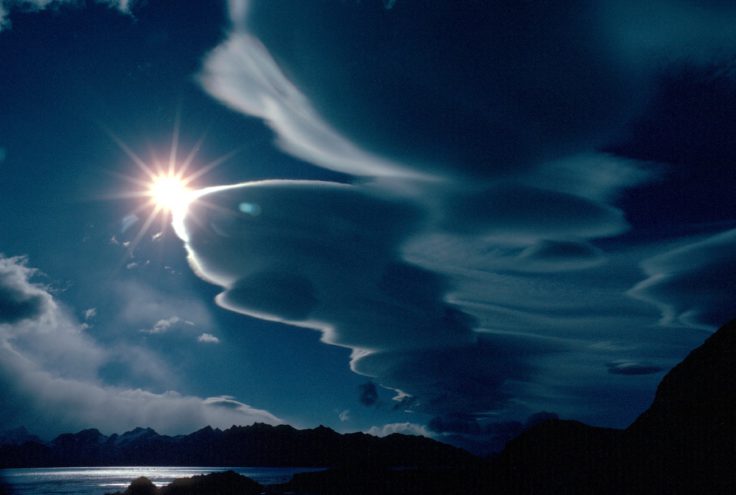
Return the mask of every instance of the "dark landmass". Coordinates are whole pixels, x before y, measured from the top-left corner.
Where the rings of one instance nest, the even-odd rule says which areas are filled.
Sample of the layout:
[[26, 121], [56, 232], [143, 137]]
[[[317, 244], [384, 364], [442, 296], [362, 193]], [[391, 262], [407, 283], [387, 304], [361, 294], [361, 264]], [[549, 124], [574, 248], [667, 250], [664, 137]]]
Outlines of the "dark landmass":
[[26, 428], [22, 426], [4, 431], [0, 431], [0, 446], [7, 445], [21, 445], [28, 442], [42, 443], [40, 438], [28, 432]]
[[321, 467], [349, 464], [365, 466], [375, 464], [382, 466], [404, 465], [415, 466], [460, 466], [479, 460], [464, 450], [423, 437], [395, 434], [380, 438], [361, 433], [340, 434], [323, 426], [313, 429], [299, 430], [287, 425], [273, 426], [262, 424], [248, 426], [234, 426], [224, 431], [207, 427], [189, 435], [175, 437], [160, 435], [151, 429], [139, 428], [121, 435], [106, 436], [93, 428], [73, 434], [62, 434], [47, 444], [36, 441], [0, 446], [0, 467], [124, 466], [151, 465], [186, 466], [286, 466]]
[[[263, 425], [233, 428], [224, 432], [206, 429], [186, 437], [174, 437], [187, 453], [182, 462], [203, 465], [202, 459], [248, 459], [231, 465], [309, 465], [333, 466], [325, 471], [297, 474], [286, 484], [262, 488], [266, 493], [279, 494], [342, 495], [380, 494], [384, 495], [563, 494], [736, 494], [736, 325], [736, 320], [723, 327], [665, 376], [659, 386], [652, 405], [626, 430], [592, 427], [576, 421], [551, 420], [535, 425], [510, 442], [501, 454], [482, 460], [460, 450], [426, 439], [396, 435], [380, 439], [361, 434], [340, 435], [326, 428], [299, 431], [286, 426], [270, 427]], [[149, 429], [127, 434], [147, 464], [163, 464], [155, 455], [172, 454], [160, 445], [169, 445]], [[101, 438], [99, 432], [88, 430], [76, 435], [58, 437], [48, 449], [62, 444], [82, 456]], [[42, 445], [29, 441], [21, 446], [9, 446], [25, 452], [37, 451]], [[196, 494], [225, 493], [200, 484]], [[132, 441], [133, 436], [158, 440], [149, 444], [141, 440]], [[197, 484], [194, 478], [181, 484]], [[160, 451], [146, 451], [159, 445]], [[124, 492], [128, 495], [147, 492]]]

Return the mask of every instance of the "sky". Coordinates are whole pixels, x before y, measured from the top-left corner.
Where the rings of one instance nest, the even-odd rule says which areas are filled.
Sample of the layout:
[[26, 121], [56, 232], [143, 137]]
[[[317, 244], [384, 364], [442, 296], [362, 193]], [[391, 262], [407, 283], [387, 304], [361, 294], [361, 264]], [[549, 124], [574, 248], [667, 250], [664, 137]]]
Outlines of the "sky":
[[[170, 0], [0, 0], [0, 427], [25, 426], [43, 437], [93, 427], [109, 434], [147, 425], [166, 435], [257, 422], [364, 432], [421, 434], [479, 451], [493, 451], [526, 426], [551, 416], [603, 426], [624, 427], [648, 406], [663, 374], [731, 317], [736, 293], [736, 139], [736, 8], [731, 2], [684, 0], [571, 2], [359, 0], [181, 2]], [[181, 177], [191, 191], [169, 211], [149, 192], [158, 175]]]

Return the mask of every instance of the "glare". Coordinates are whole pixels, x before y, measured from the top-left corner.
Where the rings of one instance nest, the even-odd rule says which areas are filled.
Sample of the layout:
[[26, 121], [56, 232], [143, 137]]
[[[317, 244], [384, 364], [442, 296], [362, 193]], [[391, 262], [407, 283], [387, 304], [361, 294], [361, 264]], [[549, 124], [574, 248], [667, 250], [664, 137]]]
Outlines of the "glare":
[[193, 191], [188, 187], [185, 180], [175, 175], [160, 175], [153, 178], [149, 191], [149, 195], [156, 206], [162, 210], [174, 213], [180, 213], [184, 211], [193, 198]]
[[[123, 219], [123, 227], [121, 235], [141, 219], [140, 228], [132, 240], [125, 240], [122, 244], [131, 257], [138, 245], [148, 234], [153, 241], [159, 241], [170, 227], [182, 241], [188, 241], [185, 225], [192, 203], [197, 201], [202, 205], [201, 197], [206, 191], [198, 179], [234, 155], [236, 151], [228, 153], [204, 164], [196, 163], [195, 158], [204, 140], [203, 135], [186, 155], [179, 156], [179, 119], [177, 115], [168, 158], [152, 156], [149, 160], [145, 160], [111, 130], [107, 130], [110, 137], [123, 151], [140, 171], [139, 175], [119, 175], [125, 180], [133, 184], [136, 188], [115, 195], [120, 198], [136, 198], [140, 200], [136, 208]], [[156, 225], [158, 219], [160, 224]], [[147, 215], [142, 214], [147, 211]]]

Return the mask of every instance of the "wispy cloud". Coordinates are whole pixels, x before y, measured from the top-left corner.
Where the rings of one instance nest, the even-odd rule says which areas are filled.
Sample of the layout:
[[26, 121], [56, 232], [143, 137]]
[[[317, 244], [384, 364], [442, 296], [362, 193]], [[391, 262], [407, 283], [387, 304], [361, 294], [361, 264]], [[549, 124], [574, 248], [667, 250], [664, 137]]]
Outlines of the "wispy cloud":
[[145, 329], [141, 329], [142, 332], [153, 334], [157, 334], [164, 333], [168, 331], [175, 325], [176, 325], [183, 321], [177, 316], [172, 316], [157, 321], [151, 328]]
[[[9, 15], [13, 10], [24, 11], [41, 11], [49, 8], [70, 7], [78, 7], [80, 3], [75, 0], [0, 0], [0, 30], [10, 27]], [[96, 0], [96, 2], [101, 4], [106, 5], [123, 13], [129, 14], [131, 11], [131, 6], [138, 0]]]

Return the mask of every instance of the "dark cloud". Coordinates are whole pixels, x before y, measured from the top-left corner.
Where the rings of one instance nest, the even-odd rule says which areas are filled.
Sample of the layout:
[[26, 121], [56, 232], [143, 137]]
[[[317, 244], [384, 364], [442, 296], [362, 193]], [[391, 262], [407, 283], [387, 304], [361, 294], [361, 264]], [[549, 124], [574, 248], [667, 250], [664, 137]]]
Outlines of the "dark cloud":
[[630, 212], [629, 219], [645, 233], [655, 229], [659, 230], [668, 225], [679, 225], [683, 228], [690, 224], [733, 221], [732, 213], [736, 208], [736, 176], [731, 172], [736, 161], [736, 146], [732, 131], [736, 126], [736, 63], [731, 59], [724, 63], [681, 66], [668, 70], [660, 77], [656, 95], [646, 112], [631, 125], [626, 137], [610, 149], [619, 155], [666, 164], [659, 181], [625, 196], [621, 204]]
[[535, 239], [553, 237], [560, 234], [582, 238], [610, 236], [624, 231], [627, 227], [621, 211], [609, 206], [605, 206], [581, 197], [528, 186], [500, 183], [484, 191], [446, 203], [448, 219], [446, 228], [466, 233], [470, 232], [483, 236], [492, 235], [524, 239]]
[[437, 415], [445, 415], [463, 412], [467, 414], [500, 409], [512, 395], [511, 383], [528, 379], [533, 373], [532, 357], [548, 352], [554, 352], [552, 345], [544, 346], [518, 338], [479, 335], [474, 344], [416, 350], [404, 349], [393, 351], [369, 353], [353, 359], [352, 367], [355, 371], [378, 379], [382, 385], [417, 397], [413, 408]]
[[[188, 245], [195, 268], [205, 277], [225, 287], [217, 302], [237, 311], [321, 330], [324, 341], [353, 348], [352, 368], [359, 373], [375, 378], [383, 385], [417, 398], [412, 407], [435, 411], [485, 410], [500, 407], [508, 396], [507, 381], [526, 377], [530, 369], [525, 360], [536, 353], [549, 351], [552, 347], [509, 337], [477, 335], [472, 329], [476, 323], [473, 318], [442, 300], [448, 284], [441, 276], [399, 260], [395, 250], [402, 237], [398, 231], [409, 232], [412, 216], [403, 208], [356, 187], [323, 183], [269, 181], [207, 191], [193, 206], [186, 222]], [[282, 283], [263, 288], [272, 306], [254, 305], [252, 297], [238, 298], [240, 284], [271, 266], [299, 277], [301, 287], [310, 287], [308, 292], [297, 290], [294, 304], [289, 301], [293, 283], [278, 297]], [[257, 217], [244, 214], [237, 207], [244, 202], [259, 205], [262, 213]], [[309, 315], [293, 307], [302, 308], [302, 294], [309, 294]]]
[[633, 296], [655, 304], [662, 310], [662, 323], [673, 325], [698, 326], [709, 328], [714, 328], [733, 317], [733, 302], [736, 291], [736, 230], [730, 230], [705, 239], [690, 243], [646, 260], [641, 264], [648, 277], [633, 288], [630, 292]]
[[609, 373], [620, 375], [645, 375], [658, 373], [664, 370], [662, 367], [642, 363], [630, 362], [612, 362], [606, 364]]
[[274, 270], [255, 273], [236, 282], [220, 299], [220, 303], [226, 307], [246, 306], [256, 313], [279, 315], [285, 319], [294, 321], [305, 320], [318, 303], [312, 283], [306, 278], [297, 274], [278, 271]]
[[567, 269], [577, 270], [589, 268], [605, 261], [605, 256], [601, 250], [586, 242], [569, 240], [565, 241], [542, 240], [533, 245], [526, 248], [517, 256], [524, 270], [533, 271], [557, 271]]
[[[357, 348], [384, 349], [466, 342], [473, 339], [469, 318], [443, 301], [445, 283], [442, 277], [404, 262], [397, 251], [402, 239], [417, 226], [416, 213], [410, 205], [387, 200], [358, 187], [316, 182], [268, 181], [211, 190], [192, 206], [186, 221], [188, 246], [195, 269], [206, 278], [226, 288], [216, 300], [225, 307], [243, 313], [323, 330], [326, 342]], [[262, 212], [255, 217], [241, 211], [239, 204], [258, 204]]]
[[507, 174], [541, 160], [549, 159], [601, 142], [636, 102], [630, 71], [626, 71], [600, 34], [601, 24], [596, 11], [587, 1], [561, 4], [502, 1], [472, 3], [460, 9], [449, 1], [403, 2], [387, 13], [378, 5], [351, 3], [282, 7], [262, 0], [250, 3], [248, 25], [319, 112], [352, 141], [400, 161], [446, 172], [486, 176]]
[[38, 286], [32, 284], [27, 280], [35, 272], [26, 266], [25, 261], [21, 258], [7, 258], [0, 256], [0, 323], [12, 324], [23, 320], [38, 318], [48, 311], [53, 305], [50, 297], [47, 292]]
[[378, 400], [378, 391], [376, 385], [372, 382], [368, 382], [358, 386], [359, 394], [359, 399], [360, 403], [366, 406], [373, 406], [377, 404]]

